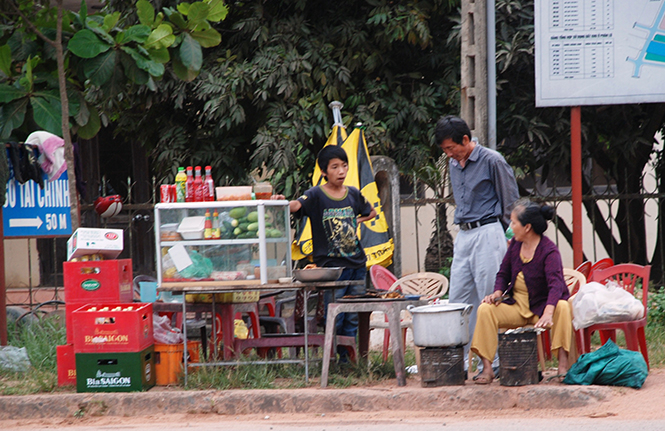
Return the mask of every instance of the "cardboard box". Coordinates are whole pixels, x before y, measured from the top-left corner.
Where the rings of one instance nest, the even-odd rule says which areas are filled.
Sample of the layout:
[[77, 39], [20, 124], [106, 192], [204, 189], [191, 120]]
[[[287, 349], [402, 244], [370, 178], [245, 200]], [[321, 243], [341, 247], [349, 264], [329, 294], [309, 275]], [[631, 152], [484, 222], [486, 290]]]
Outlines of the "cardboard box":
[[76, 366], [74, 349], [73, 344], [67, 344], [65, 345], [60, 345], [56, 346], [57, 366], [58, 386], [76, 385]]
[[99, 353], [76, 353], [76, 380], [77, 392], [126, 392], [147, 390], [155, 385], [156, 375], [154, 369], [154, 346], [151, 346], [139, 352], [133, 352], [117, 353], [113, 352]]
[[88, 304], [79, 308], [72, 313], [72, 322], [74, 331], [74, 353], [127, 352], [138, 352], [154, 344], [153, 331], [153, 303], [118, 303], [114, 304], [102, 303], [100, 304]]
[[94, 261], [76, 262], [63, 262], [63, 268], [65, 299], [66, 304], [78, 304], [83, 305], [88, 303], [119, 302], [132, 302], [134, 294], [133, 289], [133, 275], [131, 259], [121, 259], [117, 260]]
[[67, 242], [67, 259], [70, 260], [73, 258], [93, 254], [99, 254], [108, 259], [115, 259], [123, 250], [123, 230], [119, 229], [87, 228], [78, 228]]
[[[215, 293], [215, 303], [247, 303], [258, 302], [260, 298], [260, 291], [246, 291], [244, 292], [237, 292]], [[212, 303], [212, 294], [208, 293], [204, 294], [186, 294], [186, 299], [187, 303]]]

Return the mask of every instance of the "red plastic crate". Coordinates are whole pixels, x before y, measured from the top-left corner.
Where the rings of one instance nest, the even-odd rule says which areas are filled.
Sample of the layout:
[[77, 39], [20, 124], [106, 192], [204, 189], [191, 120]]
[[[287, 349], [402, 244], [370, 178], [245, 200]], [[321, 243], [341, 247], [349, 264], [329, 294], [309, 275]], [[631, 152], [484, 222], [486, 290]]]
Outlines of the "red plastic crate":
[[72, 313], [77, 309], [81, 307], [81, 304], [69, 304], [65, 303], [65, 311], [66, 333], [66, 343], [69, 345], [73, 345], [74, 341], [74, 333], [73, 326]]
[[64, 262], [63, 267], [65, 298], [65, 302], [69, 304], [83, 304], [109, 302], [133, 302], [133, 276], [131, 259], [119, 259], [115, 260], [87, 261], [83, 262]]
[[56, 346], [57, 366], [58, 382], [58, 386], [76, 385], [76, 366], [74, 348], [73, 344], [68, 344], [64, 345], [60, 345]]
[[74, 338], [74, 353], [127, 352], [139, 352], [154, 344], [153, 331], [153, 308], [152, 303], [104, 303], [100, 304], [88, 304], [75, 310], [72, 314], [72, 319]]

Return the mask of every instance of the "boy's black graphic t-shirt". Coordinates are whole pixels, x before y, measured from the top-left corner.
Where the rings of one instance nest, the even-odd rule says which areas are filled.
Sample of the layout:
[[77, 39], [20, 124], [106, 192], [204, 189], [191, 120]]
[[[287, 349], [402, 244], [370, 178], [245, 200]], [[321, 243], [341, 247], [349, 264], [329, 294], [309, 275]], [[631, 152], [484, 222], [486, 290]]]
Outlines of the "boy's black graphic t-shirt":
[[347, 186], [347, 191], [344, 197], [340, 199], [336, 199], [330, 196], [319, 186], [315, 186], [306, 191], [298, 200], [302, 205], [299, 215], [306, 215], [310, 219], [312, 228], [313, 254], [314, 263], [321, 267], [339, 267], [358, 268], [366, 265], [366, 256], [357, 236], [357, 215], [365, 216], [371, 213], [371, 206], [357, 188]]

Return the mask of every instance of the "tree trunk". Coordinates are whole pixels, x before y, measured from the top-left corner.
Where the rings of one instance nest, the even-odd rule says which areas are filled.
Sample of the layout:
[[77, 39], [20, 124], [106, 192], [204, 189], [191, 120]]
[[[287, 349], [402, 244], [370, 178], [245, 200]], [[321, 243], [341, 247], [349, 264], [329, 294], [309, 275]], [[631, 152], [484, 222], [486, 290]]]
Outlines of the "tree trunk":
[[57, 24], [55, 46], [56, 57], [58, 72], [59, 89], [61, 104], [62, 136], [64, 140], [65, 158], [67, 167], [70, 203], [70, 209], [72, 228], [72, 232], [79, 227], [80, 208], [76, 184], [73, 149], [69, 125], [69, 118], [68, 99], [66, 87], [66, 80], [62, 39], [62, 25], [63, 11], [62, 0], [57, 0]]
[[450, 266], [450, 259], [453, 255], [453, 240], [451, 235], [447, 228], [447, 222], [446, 207], [445, 203], [437, 203], [436, 210], [435, 228], [430, 238], [430, 241], [426, 251], [425, 262], [425, 271], [439, 273], [441, 269]]

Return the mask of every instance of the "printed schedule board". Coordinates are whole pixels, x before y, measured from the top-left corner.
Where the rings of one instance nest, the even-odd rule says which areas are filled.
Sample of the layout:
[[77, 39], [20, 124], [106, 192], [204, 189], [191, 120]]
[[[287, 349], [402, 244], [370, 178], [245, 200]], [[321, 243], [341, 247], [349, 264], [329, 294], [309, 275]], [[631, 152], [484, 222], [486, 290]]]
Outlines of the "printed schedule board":
[[536, 107], [661, 102], [665, 102], [665, 0], [535, 0], [535, 13]]
[[68, 176], [66, 170], [60, 177], [49, 182], [44, 174], [44, 190], [32, 180], [20, 185], [12, 176], [7, 183], [6, 188], [7, 192], [6, 199], [3, 209], [3, 215], [4, 237], [70, 236], [72, 233]]

